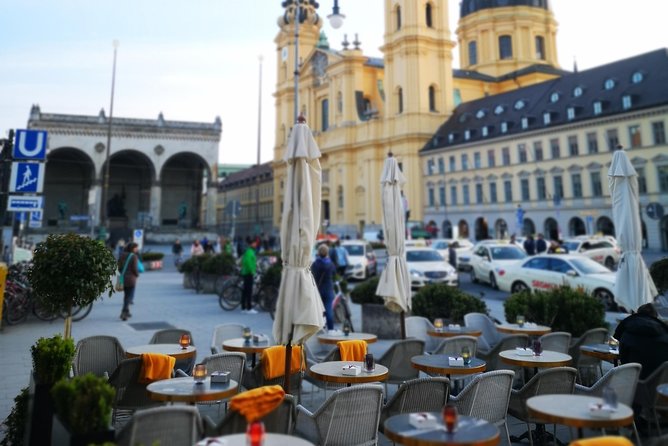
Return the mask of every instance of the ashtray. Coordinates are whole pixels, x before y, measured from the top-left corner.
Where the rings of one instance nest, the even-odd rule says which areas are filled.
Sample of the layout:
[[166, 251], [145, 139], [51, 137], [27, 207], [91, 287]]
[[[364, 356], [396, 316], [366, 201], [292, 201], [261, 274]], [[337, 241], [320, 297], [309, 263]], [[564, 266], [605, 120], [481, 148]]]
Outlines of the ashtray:
[[589, 406], [589, 412], [592, 417], [599, 418], [609, 418], [612, 413], [616, 411], [616, 409], [604, 404], [600, 403], [591, 403]]
[[449, 357], [448, 360], [448, 365], [451, 366], [464, 366], [464, 359], [461, 357]]
[[411, 413], [409, 416], [409, 423], [414, 427], [419, 429], [432, 428], [437, 427], [438, 422], [436, 417], [429, 413]]
[[215, 371], [211, 373], [211, 383], [229, 383], [230, 377], [230, 372], [228, 371]]
[[352, 376], [356, 376], [360, 374], [361, 372], [361, 367], [353, 365], [346, 365], [342, 367], [342, 373], [343, 375]]
[[519, 356], [534, 356], [534, 352], [533, 350], [529, 348], [525, 348], [517, 347], [516, 350], [516, 354]]

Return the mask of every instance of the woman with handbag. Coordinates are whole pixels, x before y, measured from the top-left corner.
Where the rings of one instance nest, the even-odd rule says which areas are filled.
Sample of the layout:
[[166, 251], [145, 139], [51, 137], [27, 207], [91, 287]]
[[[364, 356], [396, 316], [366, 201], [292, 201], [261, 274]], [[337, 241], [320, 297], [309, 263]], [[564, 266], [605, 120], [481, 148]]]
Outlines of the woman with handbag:
[[312, 263], [311, 270], [325, 309], [325, 313], [326, 325], [329, 332], [333, 332], [334, 328], [334, 321], [332, 305], [334, 299], [333, 280], [336, 271], [336, 267], [329, 257], [329, 248], [325, 243], [318, 247], [316, 260]]
[[127, 320], [131, 315], [129, 310], [129, 306], [132, 302], [134, 298], [135, 289], [139, 272], [138, 245], [133, 242], [126, 244], [124, 253], [121, 256], [118, 263], [118, 267], [120, 274], [119, 280], [122, 284], [124, 293], [123, 307], [120, 317], [123, 321]]

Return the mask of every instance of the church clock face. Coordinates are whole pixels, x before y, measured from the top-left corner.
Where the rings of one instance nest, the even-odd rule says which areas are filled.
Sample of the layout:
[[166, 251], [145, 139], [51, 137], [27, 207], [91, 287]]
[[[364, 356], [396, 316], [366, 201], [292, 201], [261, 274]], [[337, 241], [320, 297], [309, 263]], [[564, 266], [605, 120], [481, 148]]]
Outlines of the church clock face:
[[326, 70], [328, 63], [327, 56], [324, 54], [319, 52], [314, 55], [312, 61], [312, 65], [315, 77], [320, 80], [324, 79], [326, 74]]

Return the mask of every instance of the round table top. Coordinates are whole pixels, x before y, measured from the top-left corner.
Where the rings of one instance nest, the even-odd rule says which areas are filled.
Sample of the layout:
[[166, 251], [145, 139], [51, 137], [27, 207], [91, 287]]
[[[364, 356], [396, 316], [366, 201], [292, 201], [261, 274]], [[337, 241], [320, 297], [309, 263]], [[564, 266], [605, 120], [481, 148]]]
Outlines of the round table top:
[[436, 411], [429, 414], [436, 416], [438, 421], [438, 427], [433, 429], [418, 429], [409, 423], [410, 414], [403, 414], [395, 415], [387, 419], [384, 424], [384, 434], [388, 439], [406, 446], [430, 446], [434, 445], [471, 446], [492, 446], [500, 444], [500, 437], [498, 428], [489, 422], [468, 416], [458, 416], [457, 430], [453, 433], [447, 433], [442, 422], [442, 415]]
[[478, 358], [472, 357], [470, 365], [458, 366], [449, 366], [448, 361], [449, 355], [441, 354], [434, 355], [419, 355], [411, 357], [411, 362], [413, 367], [424, 372], [450, 375], [453, 374], [466, 374], [481, 373], [486, 370], [486, 362]]
[[664, 383], [666, 384], [661, 384], [658, 386], [657, 387], [657, 392], [661, 398], [662, 397], [664, 400], [668, 400], [668, 383]]
[[441, 330], [435, 329], [430, 329], [427, 331], [428, 335], [435, 337], [444, 337], [467, 336], [471, 336], [478, 337], [482, 335], [482, 331], [474, 328], [468, 327], [461, 327], [458, 329], [451, 329], [447, 327], [443, 327]]
[[324, 334], [318, 335], [318, 342], [325, 344], [336, 344], [340, 341], [355, 340], [363, 340], [369, 343], [373, 343], [377, 341], [377, 336], [373, 334], [360, 332], [350, 332], [348, 336], [344, 335], [343, 333], [339, 334]]
[[587, 345], [580, 346], [581, 353], [585, 355], [612, 362], [619, 359], [619, 349], [612, 350], [608, 344], [591, 344]]
[[202, 383], [196, 383], [192, 377], [181, 377], [157, 381], [149, 384], [146, 388], [151, 398], [158, 401], [179, 402], [184, 402], [193, 403], [205, 401], [215, 401], [227, 398], [236, 394], [238, 390], [238, 383], [234, 380], [230, 380], [229, 383], [211, 383], [209, 376]]
[[[388, 378], [389, 372], [388, 368], [377, 363], [373, 372], [365, 372], [363, 362], [347, 361], [328, 361], [312, 365], [309, 370], [309, 374], [313, 377], [322, 381], [328, 382], [354, 384], [382, 381]], [[344, 375], [341, 370], [346, 365], [355, 365], [361, 367], [362, 371], [359, 375]]]
[[184, 349], [178, 344], [148, 344], [131, 347], [126, 349], [126, 356], [129, 358], [140, 356], [145, 353], [159, 353], [174, 357], [176, 359], [184, 359], [193, 357], [196, 353], [196, 348], [191, 345]]
[[[232, 435], [228, 435], [216, 437], [208, 437], [198, 442], [195, 446], [246, 446], [247, 444], [246, 434], [234, 434]], [[286, 445], [297, 446], [313, 446], [313, 443], [298, 437], [275, 433], [265, 433], [263, 446], [282, 446]]]
[[248, 342], [242, 338], [234, 338], [223, 341], [222, 348], [227, 351], [239, 352], [248, 353], [260, 353], [264, 350], [272, 345], [268, 341], [257, 343], [253, 343], [252, 340]]
[[543, 351], [540, 356], [522, 356], [517, 354], [516, 350], [506, 350], [499, 353], [501, 360], [505, 363], [512, 365], [516, 365], [524, 367], [544, 368], [566, 366], [570, 364], [573, 358], [570, 355], [558, 352], [547, 350]]
[[521, 327], [517, 324], [500, 324], [495, 326], [499, 332], [511, 334], [525, 334], [535, 336], [539, 336], [551, 332], [552, 330], [549, 326], [535, 325], [528, 326], [526, 324]]
[[633, 423], [633, 410], [627, 405], [619, 403], [616, 411], [611, 413], [609, 417], [604, 418], [592, 416], [589, 406], [593, 403], [602, 403], [602, 398], [582, 395], [564, 394], [556, 395], [543, 395], [532, 397], [527, 400], [528, 411], [530, 416], [551, 423], [562, 424], [574, 427], [591, 428], [602, 428], [627, 426]]

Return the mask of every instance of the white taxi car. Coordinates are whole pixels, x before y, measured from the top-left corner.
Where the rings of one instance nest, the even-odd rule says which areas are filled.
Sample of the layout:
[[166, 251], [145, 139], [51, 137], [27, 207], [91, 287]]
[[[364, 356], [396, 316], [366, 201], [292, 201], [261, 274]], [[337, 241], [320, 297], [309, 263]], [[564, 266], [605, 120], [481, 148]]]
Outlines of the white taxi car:
[[350, 278], [363, 280], [377, 273], [377, 263], [375, 253], [370, 243], [364, 240], [346, 240], [341, 242], [341, 246], [348, 252], [348, 265], [345, 272], [346, 278]]
[[503, 276], [499, 277], [497, 282], [500, 290], [516, 293], [526, 290], [545, 290], [565, 285], [575, 289], [580, 288], [602, 301], [608, 311], [616, 311], [618, 307], [615, 303], [613, 294], [615, 278], [615, 274], [607, 268], [588, 258], [580, 255], [564, 254], [544, 254], [531, 257], [524, 261], [507, 267]]
[[526, 252], [517, 246], [506, 242], [492, 241], [481, 241], [474, 247], [470, 262], [471, 270], [471, 276], [474, 283], [481, 282], [485, 282], [490, 284], [492, 288], [496, 289], [499, 277], [503, 276], [507, 267], [520, 261], [527, 257]]
[[566, 240], [563, 244], [571, 254], [578, 254], [583, 255], [603, 265], [612, 270], [618, 263], [621, 257], [621, 250], [611, 237], [603, 236], [581, 236], [575, 238]]
[[411, 288], [419, 288], [431, 283], [444, 283], [451, 286], [457, 286], [458, 282], [458, 275], [454, 268], [434, 249], [425, 247], [406, 247], [406, 259], [411, 281]]
[[474, 245], [467, 239], [433, 239], [430, 246], [437, 251], [447, 260], [449, 259], [448, 249], [451, 243], [457, 242], [458, 247], [455, 250], [457, 254], [457, 269], [461, 271], [466, 270], [469, 264], [472, 251]]

